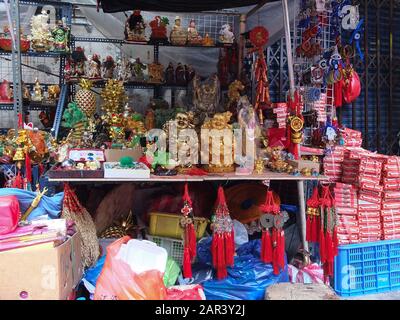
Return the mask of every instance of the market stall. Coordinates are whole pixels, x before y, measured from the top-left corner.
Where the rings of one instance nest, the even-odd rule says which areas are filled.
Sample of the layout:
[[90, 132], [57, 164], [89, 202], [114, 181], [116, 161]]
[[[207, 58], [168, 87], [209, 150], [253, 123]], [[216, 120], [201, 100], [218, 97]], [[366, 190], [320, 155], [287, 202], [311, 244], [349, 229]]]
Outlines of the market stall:
[[[95, 6], [81, 5], [89, 23], [102, 24], [96, 37], [74, 25], [78, 4], [38, 1], [36, 10], [21, 9], [31, 2], [17, 1], [4, 2], [9, 26], [0, 36], [1, 57], [12, 65], [12, 79], [4, 79], [0, 88], [2, 111], [13, 111], [15, 126], [0, 136], [0, 170], [5, 187], [0, 189], [0, 269], [13, 273], [11, 266], [21, 256], [38, 271], [50, 262], [58, 266], [57, 276], [69, 278], [67, 287], [38, 290], [39, 278], [15, 280], [8, 276], [0, 277], [0, 298], [25, 299], [157, 299], [166, 300], [263, 299], [268, 296], [268, 288], [286, 282], [306, 284], [317, 283], [330, 292], [329, 285], [340, 295], [349, 296], [397, 289], [398, 285], [398, 248], [399, 158], [364, 150], [362, 132], [343, 126], [338, 119], [339, 110], [355, 102], [361, 93], [361, 82], [353, 62], [364, 58], [360, 42], [364, 22], [358, 8], [349, 1], [134, 1], [102, 1]], [[276, 99], [270, 86], [274, 56], [270, 56], [271, 39], [279, 40], [286, 53], [281, 55], [280, 76], [287, 75], [284, 99]], [[270, 28], [261, 19], [268, 8], [278, 14], [281, 23]], [[49, 60], [33, 67], [31, 59]], [[47, 254], [50, 260], [40, 261], [41, 254]], [[20, 32], [21, 21], [29, 30]], [[33, 111], [40, 111], [34, 120]]]

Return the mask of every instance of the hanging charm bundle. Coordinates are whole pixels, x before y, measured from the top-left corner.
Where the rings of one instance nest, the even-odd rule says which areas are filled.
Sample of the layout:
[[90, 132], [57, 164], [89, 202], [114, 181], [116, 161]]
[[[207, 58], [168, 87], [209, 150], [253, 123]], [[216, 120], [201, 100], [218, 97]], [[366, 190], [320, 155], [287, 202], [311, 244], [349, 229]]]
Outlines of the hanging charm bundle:
[[235, 251], [234, 234], [233, 223], [230, 217], [223, 188], [219, 186], [215, 210], [215, 215], [213, 218], [212, 229], [213, 233], [211, 250], [212, 254], [212, 262], [217, 274], [217, 279], [224, 279], [227, 275], [226, 267], [234, 265], [234, 257]]
[[90, 267], [96, 262], [100, 254], [100, 250], [99, 243], [96, 232], [96, 228], [92, 218], [87, 210], [82, 205], [79, 201], [75, 193], [71, 188], [68, 183], [64, 183], [64, 195], [63, 208], [61, 217], [74, 222], [78, 231], [79, 231], [82, 241], [81, 247], [82, 249], [82, 262], [84, 267]]
[[183, 204], [183, 208], [180, 210], [183, 216], [180, 221], [180, 225], [183, 229], [184, 249], [183, 270], [183, 274], [184, 278], [192, 278], [192, 270], [191, 265], [196, 256], [196, 234], [193, 221], [193, 211], [192, 202], [188, 190], [188, 184], [186, 183], [184, 187]]
[[312, 195], [307, 201], [307, 209], [306, 232], [306, 240], [309, 242], [313, 242], [315, 243], [319, 241], [319, 232], [321, 224], [321, 218], [319, 204], [319, 192], [318, 187], [315, 187], [313, 191]]
[[[260, 256], [262, 261], [265, 263], [272, 263], [274, 275], [278, 275], [280, 271], [285, 268], [285, 239], [283, 227], [288, 218], [287, 213], [281, 212], [280, 207], [279, 198], [274, 196], [274, 192], [268, 189], [265, 202], [259, 209], [265, 214], [259, 219], [263, 229], [262, 233], [261, 250]], [[270, 229], [272, 230], [270, 235]]]
[[334, 258], [338, 253], [338, 240], [336, 228], [336, 216], [334, 206], [334, 199], [331, 193], [329, 186], [322, 186], [321, 196], [319, 202], [321, 213], [321, 225], [319, 238], [320, 248], [320, 258], [323, 265], [324, 275], [326, 279], [330, 276], [333, 276], [333, 268]]
[[260, 120], [260, 124], [263, 124], [263, 107], [271, 105], [270, 97], [269, 86], [267, 75], [267, 66], [264, 54], [261, 49], [258, 54], [258, 57], [255, 64], [255, 81], [257, 85], [256, 90], [256, 96], [255, 109], [258, 110], [258, 115]]

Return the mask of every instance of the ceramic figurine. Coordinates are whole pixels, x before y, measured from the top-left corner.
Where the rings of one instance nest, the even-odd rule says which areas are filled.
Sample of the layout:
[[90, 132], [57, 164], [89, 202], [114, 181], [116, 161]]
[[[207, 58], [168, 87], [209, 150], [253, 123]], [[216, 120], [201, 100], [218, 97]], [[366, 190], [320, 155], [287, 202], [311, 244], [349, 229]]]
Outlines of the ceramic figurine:
[[204, 38], [203, 37], [202, 45], [205, 46], [213, 46], [215, 45], [214, 40], [210, 37], [208, 33], [207, 32]]
[[147, 67], [144, 63], [141, 62], [140, 58], [135, 58], [137, 59], [132, 62], [131, 60], [129, 63], [131, 74], [133, 81], [143, 81], [145, 80], [144, 71], [145, 69], [146, 71]]
[[260, 158], [258, 158], [255, 163], [255, 173], [258, 174], [263, 174], [264, 172], [264, 159]]
[[37, 102], [41, 102], [43, 99], [43, 90], [37, 78], [35, 80], [34, 90], [31, 100]]
[[80, 78], [85, 76], [85, 63], [87, 59], [85, 55], [84, 50], [82, 47], [77, 47], [75, 51], [72, 52], [70, 62], [69, 60], [70, 68], [70, 73], [71, 79], [74, 78]]
[[155, 114], [153, 109], [149, 108], [146, 112], [145, 117], [145, 127], [147, 131], [148, 131], [155, 128]]
[[172, 63], [170, 62], [168, 66], [165, 71], [165, 81], [167, 85], [174, 85], [175, 83], [175, 71]]
[[192, 19], [190, 22], [187, 33], [188, 44], [193, 45], [202, 45], [202, 38], [199, 34], [196, 28], [195, 20]]
[[212, 117], [215, 113], [220, 101], [220, 85], [219, 80], [217, 75], [214, 75], [202, 82], [197, 74], [192, 81], [193, 85], [193, 111], [195, 114], [195, 120], [196, 126], [200, 126], [206, 118]]
[[112, 56], [108, 55], [110, 56], [105, 57], [107, 58], [103, 61], [102, 66], [102, 70], [103, 78], [108, 79], [112, 79], [114, 74], [114, 72], [116, 65]]
[[221, 29], [220, 32], [219, 41], [224, 44], [233, 44], [235, 37], [231, 27], [229, 24], [224, 24]]
[[100, 56], [96, 54], [94, 54], [88, 56], [88, 78], [93, 79], [100, 79], [101, 77], [101, 67]]
[[0, 85], [0, 102], [3, 103], [12, 103], [13, 101], [13, 92], [8, 81], [7, 80], [3, 80], [3, 81]]
[[[206, 170], [210, 172], [215, 173], [233, 172], [235, 169], [233, 161], [234, 158], [233, 149], [232, 147], [232, 157], [229, 159], [224, 159], [224, 151], [225, 153], [224, 141], [222, 138], [220, 141], [220, 146], [217, 152], [216, 154], [212, 146], [212, 142], [210, 139], [210, 145], [208, 150], [209, 154], [209, 159], [210, 163], [206, 166]], [[226, 130], [224, 129], [232, 130], [232, 126], [233, 125], [229, 124], [231, 118], [231, 114], [229, 111], [224, 113], [217, 113], [213, 115], [213, 117], [208, 118], [201, 127], [203, 129], [214, 130]], [[219, 157], [219, 161], [217, 160]]]
[[61, 52], [69, 52], [69, 44], [70, 30], [66, 24], [65, 18], [61, 19], [63, 20], [58, 20], [57, 23], [56, 27], [52, 30], [52, 34], [54, 41], [54, 51]]
[[33, 16], [31, 19], [31, 34], [30, 38], [31, 44], [32, 49], [39, 52], [44, 52], [48, 51], [52, 48], [53, 44], [53, 39], [52, 35], [50, 31], [49, 16], [46, 10], [41, 10], [41, 14]]
[[48, 100], [52, 101], [52, 102], [56, 101], [59, 97], [60, 93], [60, 86], [58, 85], [51, 85], [47, 87]]
[[150, 38], [150, 43], [160, 43], [167, 44], [169, 43], [167, 33], [167, 25], [169, 25], [169, 19], [165, 17], [161, 18], [160, 16], [156, 16], [149, 24], [152, 30]]
[[163, 83], [164, 81], [164, 68], [162, 64], [158, 63], [152, 63], [148, 65], [149, 80], [147, 80], [151, 83]]
[[186, 65], [184, 66], [185, 74], [185, 78], [186, 84], [189, 84], [194, 78], [196, 74], [194, 68], [190, 65]]
[[[3, 33], [0, 34], [0, 49], [5, 50], [3, 51], [11, 52], [12, 50], [12, 39], [11, 32], [9, 26], [4, 26], [3, 29]], [[27, 36], [23, 34], [22, 28], [20, 31], [20, 48], [21, 52], [25, 52], [29, 50], [30, 48], [30, 42]]]
[[125, 26], [125, 41], [140, 42], [147, 42], [145, 35], [145, 33], [146, 25], [142, 16], [140, 10], [135, 10], [131, 15], [126, 21]]
[[185, 45], [187, 41], [187, 32], [182, 28], [181, 23], [181, 18], [178, 16], [176, 16], [175, 19], [175, 23], [173, 28], [170, 34], [170, 40], [173, 45]]
[[[22, 88], [23, 100], [27, 101], [31, 101], [31, 94], [29, 89], [27, 85], [23, 82], [22, 83]], [[49, 88], [51, 87], [50, 85]]]
[[180, 86], [184, 86], [187, 84], [186, 79], [184, 66], [180, 63], [179, 62], [175, 70], [175, 80], [176, 84]]

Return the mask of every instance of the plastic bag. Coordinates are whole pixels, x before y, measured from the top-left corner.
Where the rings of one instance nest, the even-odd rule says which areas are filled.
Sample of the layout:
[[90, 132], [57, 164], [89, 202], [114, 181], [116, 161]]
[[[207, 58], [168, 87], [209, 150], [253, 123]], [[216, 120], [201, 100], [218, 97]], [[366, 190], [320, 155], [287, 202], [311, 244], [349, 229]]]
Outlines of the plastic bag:
[[[51, 197], [44, 195], [39, 203], [38, 207], [33, 210], [30, 214], [27, 220], [30, 221], [40, 216], [44, 215], [48, 215], [52, 219], [59, 218], [61, 212], [64, 193], [55, 194], [55, 195]], [[19, 202], [21, 212], [24, 213], [30, 206], [33, 201], [37, 195], [35, 192], [27, 191], [19, 189], [13, 188], [0, 188], [0, 196], [16, 196]]]
[[97, 281], [100, 275], [104, 265], [106, 257], [106, 255], [105, 255], [100, 258], [99, 259], [94, 266], [88, 269], [84, 278], [90, 283], [94, 286], [96, 286]]
[[318, 264], [314, 263], [301, 269], [299, 269], [292, 265], [288, 265], [288, 269], [289, 277], [291, 283], [300, 283], [307, 284], [318, 283], [323, 284], [324, 282], [324, 277], [323, 270]]
[[181, 271], [179, 266], [172, 258], [168, 258], [166, 266], [165, 274], [164, 275], [163, 280], [166, 287], [170, 287], [174, 285], [175, 285]]
[[20, 212], [19, 203], [17, 197], [13, 196], [1, 196], [0, 199], [0, 235], [5, 234], [12, 232], [17, 228]]
[[167, 300], [206, 300], [206, 299], [202, 286], [197, 284], [198, 285], [196, 285], [174, 286], [167, 289]]
[[[208, 280], [202, 282], [203, 287], [207, 300], [263, 300], [266, 288], [271, 285], [280, 282], [288, 282], [287, 266], [279, 275], [275, 276], [271, 264], [264, 264], [260, 259], [261, 240], [255, 240], [244, 244], [236, 250], [235, 263], [233, 267], [227, 267], [228, 277], [223, 280]], [[198, 243], [198, 260], [207, 265], [211, 265], [211, 254], [210, 252], [211, 238], [206, 238]], [[195, 270], [193, 277], [197, 277]]]
[[248, 242], [249, 240], [248, 233], [244, 225], [237, 220], [233, 220], [234, 232], [234, 238], [235, 244], [237, 247], [242, 245], [243, 244]]
[[139, 274], [135, 274], [131, 269], [129, 265], [116, 257], [122, 244], [126, 244], [131, 238], [127, 236], [119, 239], [107, 247], [107, 253], [105, 263], [97, 282], [94, 296], [94, 300], [165, 300], [167, 293], [163, 280], [163, 274], [159, 271], [153, 270], [143, 272]]

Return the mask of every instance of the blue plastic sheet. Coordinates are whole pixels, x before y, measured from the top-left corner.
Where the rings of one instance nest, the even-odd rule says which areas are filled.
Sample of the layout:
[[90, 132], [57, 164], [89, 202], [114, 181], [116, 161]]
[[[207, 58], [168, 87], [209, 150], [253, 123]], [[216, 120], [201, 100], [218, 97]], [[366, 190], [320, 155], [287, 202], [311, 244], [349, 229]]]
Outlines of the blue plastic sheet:
[[106, 255], [104, 255], [97, 261], [96, 265], [95, 265], [87, 270], [84, 278], [94, 286], [96, 286], [97, 280], [103, 268], [104, 262], [105, 264]]
[[[260, 256], [261, 240], [254, 240], [242, 245], [238, 248], [234, 266], [227, 268], [228, 273], [228, 277], [222, 280], [214, 280], [214, 279], [203, 281], [202, 283], [207, 300], [263, 300], [266, 288], [271, 285], [276, 283], [289, 281], [287, 263], [285, 269], [277, 276], [274, 275], [272, 265], [261, 262], [259, 258]], [[211, 238], [207, 238], [198, 243], [198, 260], [204, 265], [211, 265], [211, 251], [210, 253]]]
[[[61, 212], [64, 193], [55, 194], [53, 197], [43, 196], [37, 208], [32, 211], [28, 218], [28, 221], [33, 220], [38, 217], [44, 215], [48, 215], [52, 219], [58, 218]], [[19, 201], [21, 212], [24, 213], [29, 207], [34, 199], [37, 195], [35, 192], [27, 191], [15, 188], [0, 188], [0, 196], [4, 196], [13, 195], [17, 197]]]

